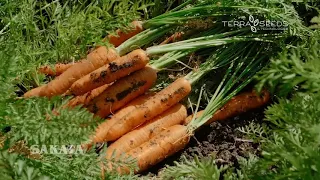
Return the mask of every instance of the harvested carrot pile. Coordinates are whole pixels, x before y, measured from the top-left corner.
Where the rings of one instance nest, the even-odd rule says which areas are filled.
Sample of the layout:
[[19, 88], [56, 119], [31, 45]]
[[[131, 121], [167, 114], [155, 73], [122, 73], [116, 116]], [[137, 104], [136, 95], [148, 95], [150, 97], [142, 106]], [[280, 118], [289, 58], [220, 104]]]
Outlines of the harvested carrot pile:
[[[276, 73], [287, 70], [300, 63], [299, 58], [289, 65], [290, 60], [282, 64], [275, 59], [290, 57], [286, 54], [289, 47], [300, 47], [304, 50], [317, 45], [317, 18], [313, 19], [312, 27], [307, 27], [297, 12], [297, 5], [290, 2], [221, 1], [195, 1], [187, 0], [168, 3], [168, 9], [162, 12], [152, 8], [154, 4], [159, 7], [162, 1], [145, 6], [143, 17], [139, 3], [132, 2], [133, 6], [120, 2], [113, 2], [112, 8], [101, 2], [64, 2], [56, 1], [49, 3], [34, 2], [36, 9], [34, 16], [41, 20], [34, 24], [35, 28], [21, 31], [27, 36], [37, 31], [38, 35], [28, 39], [23, 39], [28, 47], [33, 44], [34, 52], [37, 56], [18, 56], [26, 62], [36, 58], [48, 58], [50, 63], [43, 61], [32, 67], [32, 71], [22, 71], [19, 77], [15, 77], [21, 96], [13, 101], [12, 95], [7, 95], [3, 120], [2, 144], [3, 150], [0, 154], [0, 166], [4, 165], [8, 156], [12, 159], [8, 172], [16, 168], [20, 170], [5, 176], [14, 179], [24, 177], [67, 179], [114, 179], [118, 177], [136, 178], [188, 146], [193, 137], [213, 122], [226, 120], [250, 111], [268, 106], [279, 85], [281, 94], [286, 95], [296, 87], [308, 88], [308, 70], [303, 69], [296, 74], [288, 72], [285, 77]], [[215, 164], [215, 159], [200, 163], [196, 156], [194, 162], [189, 159], [183, 165], [176, 162], [176, 166], [168, 166], [160, 171], [158, 177], [166, 179], [178, 178], [205, 179], [209, 176], [214, 179], [223, 178], [213, 173], [224, 174], [239, 178], [240, 174], [234, 175], [230, 168]], [[34, 51], [42, 45], [34, 46], [35, 38], [42, 37], [51, 43], [43, 53]], [[124, 7], [132, 16], [118, 12], [119, 22], [114, 23], [112, 13]], [[47, 27], [48, 33], [56, 27], [57, 39], [44, 35], [41, 29]], [[4, 26], [0, 33], [10, 33], [14, 18]], [[215, 172], [208, 170], [209, 174], [203, 173], [192, 173], [192, 168], [197, 168], [200, 172], [212, 167], [218, 168]], [[263, 131], [264, 125], [258, 136], [263, 137], [271, 136], [271, 131]], [[25, 151], [18, 150], [17, 141], [23, 142]], [[4, 36], [10, 44], [16, 41], [11, 36]], [[314, 78], [313, 92], [317, 92], [317, 78]], [[3, 52], [3, 57], [8, 57], [14, 51]], [[62, 18], [72, 25], [64, 27]], [[194, 175], [179, 173], [179, 168]], [[270, 119], [277, 115], [272, 112], [266, 117]], [[123, 25], [109, 27], [108, 22]], [[297, 84], [281, 85], [282, 81]], [[314, 50], [310, 54], [316, 56], [318, 51]], [[49, 165], [54, 161], [60, 162], [56, 165]], [[306, 52], [295, 56], [306, 56]], [[148, 12], [153, 10], [156, 14], [152, 15]], [[21, 49], [24, 54], [30, 50]], [[285, 80], [298, 77], [289, 82]], [[306, 39], [310, 39], [310, 44], [306, 43]], [[18, 165], [11, 164], [17, 160]]]

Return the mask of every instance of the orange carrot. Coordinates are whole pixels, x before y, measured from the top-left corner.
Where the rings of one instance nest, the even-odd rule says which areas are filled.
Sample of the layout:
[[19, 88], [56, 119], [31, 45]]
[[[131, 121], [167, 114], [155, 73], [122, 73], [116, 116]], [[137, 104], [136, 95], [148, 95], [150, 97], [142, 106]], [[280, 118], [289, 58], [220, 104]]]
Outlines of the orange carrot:
[[85, 94], [80, 96], [76, 96], [68, 102], [67, 106], [70, 107], [74, 107], [81, 104], [82, 105], [86, 106], [87, 105], [96, 97], [98, 96], [103, 92], [109, 87], [112, 85], [110, 84], [106, 84], [93, 90]]
[[110, 48], [108, 50], [106, 47], [102, 46], [97, 49], [88, 55], [86, 60], [80, 62], [74, 65], [68, 69], [66, 71], [56, 78], [43, 87], [39, 94], [33, 94], [36, 96], [45, 96], [50, 97], [63, 94], [63, 93], [67, 91], [74, 82], [83, 76], [108, 63], [114, 60], [119, 57], [116, 51], [115, 50]]
[[[138, 166], [138, 170], [134, 171], [137, 173], [147, 169], [152, 166], [160, 162], [169, 156], [177, 152], [185, 147], [188, 143], [190, 139], [190, 136], [188, 132], [187, 126], [179, 125], [174, 125], [170, 127], [160, 132], [160, 133], [153, 137], [148, 141], [139, 146], [134, 149], [130, 150], [127, 154], [127, 156], [136, 159]], [[125, 166], [124, 166], [117, 169], [118, 172], [122, 174], [127, 174], [131, 171]]]
[[98, 126], [97, 131], [96, 129], [96, 134], [93, 138], [93, 142], [98, 143], [96, 142], [101, 142], [104, 140], [100, 139], [98, 138], [103, 136], [102, 135], [106, 133], [108, 129], [107, 128], [112, 126], [113, 124], [118, 122], [119, 118], [120, 119], [128, 113], [136, 109], [136, 107], [144, 103], [151, 97], [155, 94], [151, 92], [145, 93], [147, 94], [142, 95], [130, 102], [125, 106], [114, 114], [111, 119], [107, 120]]
[[117, 157], [123, 153], [127, 152], [132, 149], [146, 142], [151, 138], [163, 130], [177, 124], [181, 124], [185, 119], [187, 116], [187, 112], [186, 108], [182, 105], [181, 104], [177, 104], [171, 108], [158, 116], [137, 129], [130, 132], [126, 134], [119, 139], [113, 143], [107, 148], [106, 155], [107, 158], [111, 158], [113, 154]]
[[175, 33], [168, 38], [164, 40], [164, 41], [159, 44], [161, 45], [168, 44], [169, 43], [177, 41], [175, 40], [180, 40], [182, 37], [184, 33], [182, 32], [177, 32]]
[[[128, 39], [139, 33], [143, 31], [142, 22], [140, 21], [133, 21], [132, 24], [134, 28], [128, 32], [126, 33], [122, 32], [120, 29], [116, 30], [116, 32], [117, 36], [111, 35], [109, 35], [103, 39], [103, 42], [109, 40], [109, 43], [114, 45], [116, 47], [118, 46]], [[71, 63], [64, 64], [60, 63], [57, 63], [54, 68], [53, 68], [49, 66], [43, 66], [39, 68], [39, 71], [40, 73], [52, 76], [57, 76], [61, 74], [76, 63], [71, 62]], [[101, 47], [99, 46], [95, 47], [97, 48]], [[94, 50], [95, 48], [91, 49]]]
[[[173, 125], [154, 136], [149, 140], [141, 145], [134, 148], [126, 152], [126, 156], [136, 159], [138, 164], [138, 169], [134, 171], [137, 173], [143, 171], [160, 162], [169, 156], [177, 152], [185, 147], [188, 143], [191, 135], [188, 131], [187, 126], [179, 125]], [[262, 91], [262, 96], [258, 96], [254, 91], [252, 92], [246, 92], [239, 95], [230, 100], [225, 106], [215, 113], [212, 119], [207, 122], [207, 124], [213, 121], [218, 120], [222, 120], [251, 109], [259, 107], [266, 104], [270, 97], [269, 93], [266, 91]], [[120, 174], [127, 174], [131, 171], [128, 167], [124, 166], [116, 169]], [[196, 117], [201, 116], [201, 110]], [[113, 168], [109, 164], [108, 169]], [[192, 119], [192, 115], [187, 118]]]
[[142, 21], [133, 21], [132, 24], [134, 28], [134, 29], [126, 33], [120, 30], [121, 29], [116, 30], [116, 36], [112, 35], [108, 35], [103, 41], [105, 41], [107, 40], [116, 47], [123, 43], [125, 41], [139, 33], [143, 31]]
[[135, 110], [130, 112], [110, 127], [106, 126], [102, 129], [107, 129], [107, 131], [99, 132], [96, 136], [96, 140], [108, 141], [112, 141], [117, 139], [131, 130], [149, 120], [160, 114], [174, 105], [189, 94], [191, 90], [191, 84], [187, 79], [183, 78], [179, 78], [174, 82], [164, 89], [156, 94], [144, 103], [138, 106]]
[[[214, 121], [223, 120], [233, 117], [240, 114], [248, 111], [254, 109], [261, 107], [265, 105], [269, 102], [270, 98], [270, 94], [267, 90], [263, 90], [259, 96], [255, 91], [249, 92], [245, 92], [238, 95], [229, 100], [226, 104], [215, 113], [210, 120], [208, 120], [205, 124], [209, 125], [210, 124]], [[193, 119], [193, 115], [191, 115], [185, 120], [185, 124], [187, 124]], [[196, 113], [196, 117], [200, 117], [203, 113], [205, 111], [200, 111]]]
[[152, 67], [146, 67], [142, 69], [133, 73], [129, 76], [127, 76], [117, 81], [105, 91], [95, 98], [89, 103], [88, 107], [89, 111], [90, 111], [99, 116], [103, 118], [122, 107], [130, 101], [147, 91], [155, 82], [157, 78], [157, 73]]
[[61, 74], [76, 63], [72, 62], [71, 63], [63, 64], [64, 63], [59, 63], [55, 64], [55, 68], [54, 66], [53, 68], [47, 65], [48, 66], [43, 66], [39, 68], [39, 71], [40, 73], [52, 76], [57, 76]]
[[29, 98], [39, 94], [41, 90], [42, 90], [44, 86], [41, 86], [34, 88], [30, 90], [23, 95], [24, 98]]
[[75, 95], [81, 95], [104, 84], [110, 83], [135, 71], [141, 69], [146, 66], [149, 61], [149, 59], [145, 51], [137, 49], [139, 50], [135, 50], [128, 54], [119, 58], [114, 61], [107, 64], [85, 76], [73, 83], [70, 89], [70, 92]]

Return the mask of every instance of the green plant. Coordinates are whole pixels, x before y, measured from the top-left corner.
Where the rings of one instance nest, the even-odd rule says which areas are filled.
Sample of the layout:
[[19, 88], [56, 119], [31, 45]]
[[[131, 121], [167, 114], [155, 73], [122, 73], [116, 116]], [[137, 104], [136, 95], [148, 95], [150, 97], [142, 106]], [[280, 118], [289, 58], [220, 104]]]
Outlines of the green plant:
[[313, 36], [307, 42], [306, 40], [307, 44], [299, 44], [295, 47], [291, 47], [287, 50], [285, 50], [278, 55], [277, 57], [272, 59], [268, 67], [259, 73], [258, 79], [259, 81], [259, 90], [265, 85], [269, 87], [272, 92], [280, 96], [285, 96], [294, 91], [300, 91], [307, 92], [316, 93], [320, 92], [320, 62], [319, 58], [320, 50], [320, 45], [318, 41], [319, 37], [319, 33], [315, 32]]
[[218, 179], [222, 177], [222, 173], [228, 168], [227, 166], [223, 166], [219, 167], [216, 165], [214, 157], [209, 157], [201, 159], [199, 159], [196, 155], [193, 160], [188, 160], [184, 157], [183, 156], [181, 162], [175, 162], [175, 166], [168, 166], [163, 170], [160, 173], [160, 178], [167, 179], [195, 179], [193, 180], [200, 179], [198, 180], [207, 179]]
[[[282, 99], [276, 104], [268, 108], [266, 112], [266, 120], [274, 124], [273, 131], [269, 131], [268, 136], [264, 137], [259, 137], [259, 139], [263, 139], [262, 148], [262, 157], [258, 159], [255, 164], [248, 169], [241, 171], [244, 175], [246, 177], [250, 179], [260, 179], [262, 174], [264, 179], [318, 179], [320, 176], [319, 170], [320, 166], [319, 142], [320, 136], [319, 130], [320, 124], [319, 118], [320, 112], [320, 94], [301, 94], [299, 93], [291, 100]], [[257, 135], [249, 133], [251, 137]]]

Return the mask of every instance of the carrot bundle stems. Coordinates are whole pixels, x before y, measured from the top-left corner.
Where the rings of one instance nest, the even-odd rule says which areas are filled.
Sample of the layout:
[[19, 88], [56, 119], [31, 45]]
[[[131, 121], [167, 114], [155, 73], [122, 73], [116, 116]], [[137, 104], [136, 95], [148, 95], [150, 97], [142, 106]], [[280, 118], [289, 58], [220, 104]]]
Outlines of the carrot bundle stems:
[[242, 42], [247, 41], [247, 42], [252, 41], [271, 42], [273, 41], [269, 39], [271, 39], [282, 37], [280, 36], [265, 34], [264, 35], [244, 36], [238, 36], [222, 38], [217, 38], [216, 35], [209, 36], [205, 37], [202, 37], [201, 40], [197, 40], [197, 38], [188, 40], [164, 45], [160, 45], [147, 48], [147, 50], [146, 50], [149, 55], [153, 55], [162, 53], [171, 52], [169, 51], [184, 50], [200, 49], [202, 48], [219, 46], [232, 43]]
[[[230, 46], [224, 46], [220, 48], [216, 49], [216, 53], [215, 53], [208, 58], [204, 63], [200, 65], [199, 69], [191, 72], [186, 75], [185, 78], [192, 84], [194, 84], [203, 77], [207, 74], [213, 70], [215, 70], [224, 66], [239, 58], [242, 53], [245, 53], [241, 49], [244, 47], [240, 48], [236, 45], [232, 45]], [[249, 45], [245, 45], [245, 47], [247, 46]]]
[[158, 59], [153, 61], [152, 60], [150, 64], [154, 69], [158, 69], [156, 70], [160, 71], [173, 65], [180, 61], [178, 60], [192, 53], [194, 51], [192, 50], [185, 50], [183, 51], [175, 51], [167, 53], [162, 56]]
[[[247, 54], [242, 54], [240, 58], [236, 61], [232, 62], [226, 72], [222, 80], [212, 96], [210, 101], [204, 111], [202, 115], [198, 118], [194, 117], [191, 121], [188, 126], [190, 133], [197, 129], [211, 119], [212, 115], [222, 107], [226, 103], [239, 92], [248, 84], [253, 80], [253, 77], [265, 64], [267, 57], [262, 51], [262, 46], [258, 44], [253, 43], [251, 48]], [[257, 47], [261, 47], [257, 52], [252, 50]]]
[[166, 33], [173, 29], [173, 27], [168, 25], [164, 25], [164, 26], [153, 29], [147, 29], [136, 35], [124, 42], [119, 46], [116, 49], [120, 56], [121, 56], [135, 49], [140, 48], [144, 45], [145, 45], [153, 41], [162, 36]]

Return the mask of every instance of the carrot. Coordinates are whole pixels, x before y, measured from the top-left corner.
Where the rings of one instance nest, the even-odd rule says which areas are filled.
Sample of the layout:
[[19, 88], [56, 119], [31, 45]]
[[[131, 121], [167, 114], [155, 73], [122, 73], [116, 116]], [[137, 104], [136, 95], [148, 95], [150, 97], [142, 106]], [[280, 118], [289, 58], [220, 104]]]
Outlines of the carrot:
[[147, 91], [155, 82], [157, 78], [157, 74], [155, 70], [149, 67], [145, 67], [145, 68], [135, 72], [130, 75], [123, 78], [116, 82], [105, 91], [91, 101], [88, 106], [88, 110], [99, 116], [103, 118], [127, 104], [130, 101]]
[[[162, 131], [158, 134], [150, 139], [150, 140], [135, 148], [131, 150], [127, 153], [127, 157], [135, 158], [138, 164], [138, 169], [134, 172], [137, 173], [143, 171], [156, 164], [160, 162], [169, 156], [170, 156], [182, 149], [187, 145], [190, 139], [190, 136], [188, 132], [187, 126], [181, 125], [174, 125]], [[131, 171], [125, 166], [124, 166], [117, 169], [118, 172], [122, 174], [127, 174]]]
[[86, 60], [80, 62], [72, 66], [59, 76], [50, 82], [46, 85], [44, 87], [40, 92], [40, 93], [35, 95], [43, 96], [52, 97], [50, 96], [60, 95], [67, 91], [74, 82], [83, 76], [104, 65], [110, 62], [119, 57], [116, 51], [115, 50], [110, 48], [108, 50], [106, 47], [102, 46], [97, 49], [88, 55]]
[[154, 93], [150, 92], [149, 93], [142, 95], [130, 102], [125, 106], [114, 114], [111, 119], [108, 120], [99, 125], [93, 138], [93, 142], [97, 143], [98, 142], [103, 142], [103, 139], [99, 139], [99, 137], [100, 137], [107, 132], [108, 128], [112, 126], [113, 124], [118, 122], [119, 118], [120, 119], [128, 113], [136, 109], [136, 107], [146, 102], [150, 97], [154, 95]]
[[43, 88], [45, 86], [41, 86], [34, 88], [30, 90], [23, 95], [24, 98], [29, 98], [35, 96], [37, 96]]
[[39, 68], [39, 71], [40, 73], [52, 76], [57, 76], [61, 74], [76, 63], [72, 62], [71, 63], [63, 64], [64, 63], [59, 63], [55, 64], [55, 67], [53, 68], [47, 65], [48, 66], [43, 66]]
[[75, 95], [81, 95], [106, 83], [110, 83], [135, 71], [141, 69], [146, 66], [149, 61], [149, 59], [145, 51], [139, 49], [135, 50], [128, 54], [119, 58], [116, 60], [86, 75], [80, 79], [73, 83], [70, 89], [70, 92]]
[[[109, 35], [105, 37], [102, 41], [104, 42], [108, 40], [109, 40], [109, 43], [114, 45], [116, 47], [118, 46], [128, 39], [141, 32], [142, 30], [143, 32], [142, 22], [140, 21], [134, 21], [130, 24], [132, 24], [134, 28], [128, 32], [126, 33], [122, 32], [120, 29], [116, 30], [116, 36], [113, 35]], [[59, 63], [55, 64], [55, 67], [53, 68], [49, 66], [43, 66], [39, 68], [39, 71], [40, 73], [52, 76], [57, 76], [61, 74], [76, 63], [72, 62], [70, 63], [65, 64]], [[99, 48], [101, 46], [99, 46], [95, 48]]]
[[187, 112], [186, 108], [182, 105], [181, 104], [177, 104], [171, 108], [158, 116], [137, 129], [130, 132], [126, 134], [119, 139], [113, 143], [107, 148], [106, 155], [107, 158], [111, 158], [113, 154], [117, 157], [123, 153], [127, 152], [132, 149], [146, 142], [151, 138], [160, 132], [164, 129], [169, 128], [169, 127], [177, 124], [181, 124], [187, 116]]
[[[214, 113], [214, 114], [211, 119], [210, 119], [204, 124], [208, 125], [212, 123], [213, 121], [224, 120], [235, 116], [248, 111], [254, 109], [261, 107], [265, 105], [269, 102], [270, 98], [270, 94], [268, 91], [264, 90], [261, 92], [261, 96], [258, 95], [255, 91], [249, 92], [245, 92], [238, 95], [229, 100], [224, 106]], [[193, 115], [191, 115], [185, 120], [185, 124], [187, 124], [193, 119]], [[200, 111], [196, 113], [196, 118], [201, 117], [204, 111]]]
[[132, 24], [134, 28], [128, 32], [127, 33], [120, 30], [121, 29], [116, 30], [116, 36], [112, 35], [109, 35], [105, 38], [102, 40], [105, 41], [107, 40], [116, 47], [123, 43], [125, 41], [139, 33], [143, 31], [142, 21], [134, 21], [130, 24]]
[[151, 92], [145, 93], [147, 94], [142, 95], [130, 102], [121, 109], [113, 116], [112, 115], [112, 119], [109, 119], [99, 125], [96, 131], [96, 134], [93, 138], [92, 136], [92, 141], [86, 144], [83, 144], [83, 149], [87, 150], [91, 148], [93, 144], [94, 143], [101, 142], [103, 141], [95, 138], [101, 136], [100, 133], [104, 134], [108, 127], [110, 127], [112, 124], [117, 122], [117, 119], [119, 119], [126, 114], [131, 111], [135, 109], [136, 107], [137, 106], [143, 103], [153, 95], [155, 94]]
[[184, 33], [182, 32], [177, 32], [175, 33], [168, 38], [164, 40], [164, 41], [159, 44], [161, 45], [168, 44], [169, 43], [177, 41], [175, 40], [180, 40], [182, 37]]
[[209, 124], [213, 122], [213, 121], [222, 120], [235, 116], [248, 111], [254, 109], [261, 107], [265, 105], [269, 102], [270, 98], [270, 93], [265, 90], [261, 92], [261, 96], [256, 93], [255, 91], [242, 93], [228, 101], [225, 105], [214, 114], [213, 118], [206, 122], [206, 124]]
[[112, 85], [110, 84], [106, 84], [93, 90], [85, 94], [80, 96], [76, 96], [68, 102], [67, 106], [70, 107], [74, 107], [81, 104], [85, 106], [89, 104], [91, 101], [92, 100], [103, 92], [109, 87]]
[[130, 131], [134, 128], [151, 119], [160, 114], [174, 105], [189, 94], [191, 90], [191, 85], [189, 81], [184, 78], [179, 78], [174, 82], [164, 89], [156, 94], [144, 103], [140, 105], [134, 110], [127, 114], [116, 123], [109, 127], [107, 131], [104, 131], [105, 134], [101, 133], [95, 138], [104, 141], [112, 141], [117, 139], [123, 135]]

